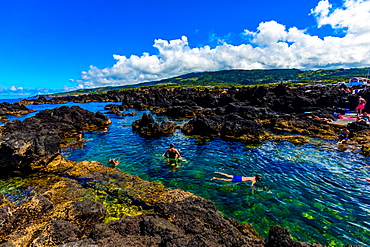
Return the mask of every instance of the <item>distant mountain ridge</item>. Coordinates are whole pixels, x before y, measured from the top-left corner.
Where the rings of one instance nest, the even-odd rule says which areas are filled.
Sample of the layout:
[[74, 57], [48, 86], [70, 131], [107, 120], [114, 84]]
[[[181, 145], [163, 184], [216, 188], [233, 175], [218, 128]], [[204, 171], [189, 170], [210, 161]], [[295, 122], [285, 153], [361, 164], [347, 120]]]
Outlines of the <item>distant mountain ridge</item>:
[[272, 69], [264, 70], [260, 69], [250, 70], [226, 70], [211, 72], [195, 72], [171, 78], [155, 81], [141, 83], [133, 85], [114, 86], [102, 87], [90, 89], [82, 89], [66, 93], [61, 93], [57, 95], [91, 93], [103, 93], [108, 91], [135, 88], [165, 85], [166, 86], [170, 85], [183, 87], [188, 86], [238, 86], [264, 84], [269, 84], [283, 81], [286, 82], [292, 81], [306, 83], [311, 83], [319, 81], [327, 83], [330, 83], [342, 81], [348, 81], [349, 78], [356, 77], [366, 77], [370, 68], [352, 68], [350, 69], [320, 70], [314, 70], [304, 71], [297, 69]]

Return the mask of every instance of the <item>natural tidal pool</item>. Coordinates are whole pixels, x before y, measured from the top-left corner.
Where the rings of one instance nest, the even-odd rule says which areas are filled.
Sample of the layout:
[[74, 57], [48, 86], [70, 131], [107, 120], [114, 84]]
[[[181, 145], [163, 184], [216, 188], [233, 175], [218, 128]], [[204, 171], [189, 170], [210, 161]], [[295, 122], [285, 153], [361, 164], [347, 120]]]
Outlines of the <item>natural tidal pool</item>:
[[[267, 237], [269, 228], [274, 225], [280, 225], [289, 228], [295, 240], [313, 243], [318, 242], [328, 246], [342, 246], [346, 244], [356, 244], [367, 246], [370, 242], [370, 183], [354, 179], [351, 177], [370, 178], [370, 169], [356, 169], [356, 167], [370, 165], [369, 159], [354, 151], [339, 149], [334, 141], [312, 139], [310, 144], [297, 145], [286, 142], [266, 142], [261, 145], [249, 146], [242, 143], [217, 139], [187, 137], [178, 130], [174, 135], [157, 139], [141, 137], [131, 129], [132, 122], [140, 118], [145, 111], [130, 109], [126, 112], [137, 111], [137, 116], [120, 117], [113, 115], [107, 115], [113, 121], [107, 133], [84, 132], [84, 148], [73, 148], [64, 150], [63, 153], [68, 159], [77, 161], [96, 160], [105, 165], [110, 158], [120, 158], [119, 170], [138, 176], [145, 180], [162, 182], [167, 188], [179, 188], [213, 201], [224, 215], [252, 225], [263, 237]], [[222, 172], [230, 174], [248, 176], [261, 175], [263, 179], [252, 191], [250, 184], [246, 182], [235, 183], [212, 180], [213, 176], [222, 177], [214, 172]], [[178, 167], [169, 167], [162, 156], [170, 143], [175, 143], [175, 147], [179, 149], [184, 159]], [[0, 180], [0, 192], [14, 197], [27, 192], [17, 193], [13, 191], [17, 189], [13, 181]], [[82, 104], [68, 103], [67, 106], [78, 105], [87, 110], [106, 112], [103, 107], [108, 103], [88, 103]], [[35, 105], [28, 108], [39, 110], [54, 108], [61, 105]], [[35, 115], [31, 113], [20, 118], [11, 117], [11, 119], [22, 119]], [[160, 122], [168, 118], [161, 116], [153, 116]], [[187, 120], [169, 120], [182, 124]]]

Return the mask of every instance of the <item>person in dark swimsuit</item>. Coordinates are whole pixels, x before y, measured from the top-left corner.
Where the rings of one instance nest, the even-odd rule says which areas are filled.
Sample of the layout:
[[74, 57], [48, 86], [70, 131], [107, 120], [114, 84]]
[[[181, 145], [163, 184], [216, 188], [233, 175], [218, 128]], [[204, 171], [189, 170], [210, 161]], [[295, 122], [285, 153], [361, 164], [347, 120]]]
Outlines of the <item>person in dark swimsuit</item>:
[[171, 159], [178, 159], [180, 158], [180, 154], [178, 150], [174, 148], [174, 144], [172, 142], [170, 145], [170, 148], [166, 150], [166, 152], [161, 156], [164, 156]]
[[258, 175], [257, 175], [253, 177], [249, 177], [239, 176], [231, 175], [224, 173], [218, 172], [214, 172], [216, 173], [224, 176], [229, 178], [229, 179], [213, 177], [212, 179], [217, 180], [233, 182], [241, 182], [250, 181], [252, 182], [251, 186], [254, 187], [254, 184], [257, 182], [262, 180], [262, 177]]

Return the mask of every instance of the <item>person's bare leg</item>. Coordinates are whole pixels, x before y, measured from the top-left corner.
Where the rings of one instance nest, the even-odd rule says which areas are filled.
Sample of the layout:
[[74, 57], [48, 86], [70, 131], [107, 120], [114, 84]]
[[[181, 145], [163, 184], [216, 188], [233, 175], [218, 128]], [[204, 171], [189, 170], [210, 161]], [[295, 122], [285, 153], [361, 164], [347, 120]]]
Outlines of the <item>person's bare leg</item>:
[[214, 177], [211, 179], [215, 180], [228, 181], [233, 181], [231, 179], [227, 179]]
[[231, 175], [224, 173], [219, 172], [215, 172], [215, 173], [225, 176], [229, 178], [233, 178], [233, 175]]

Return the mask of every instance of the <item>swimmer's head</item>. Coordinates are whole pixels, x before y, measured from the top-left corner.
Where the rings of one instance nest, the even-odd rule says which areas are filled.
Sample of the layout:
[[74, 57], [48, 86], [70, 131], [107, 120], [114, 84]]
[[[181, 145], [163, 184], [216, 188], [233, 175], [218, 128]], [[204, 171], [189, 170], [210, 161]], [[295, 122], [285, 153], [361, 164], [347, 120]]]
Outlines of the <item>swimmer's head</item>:
[[172, 142], [170, 145], [170, 148], [173, 148], [174, 146], [174, 144]]
[[258, 175], [255, 176], [256, 182], [262, 181], [262, 177]]

